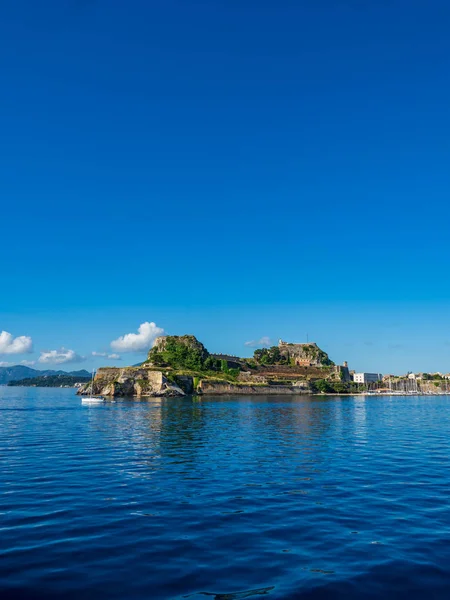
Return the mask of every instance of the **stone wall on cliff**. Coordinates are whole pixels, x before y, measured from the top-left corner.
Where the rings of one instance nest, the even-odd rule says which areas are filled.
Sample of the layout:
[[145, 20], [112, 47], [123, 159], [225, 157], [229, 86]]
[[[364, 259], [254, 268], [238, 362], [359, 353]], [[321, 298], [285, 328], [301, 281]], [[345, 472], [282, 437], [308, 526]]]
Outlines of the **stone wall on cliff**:
[[301, 381], [298, 385], [257, 385], [232, 383], [217, 381], [201, 380], [197, 389], [199, 394], [212, 395], [288, 395], [311, 394], [310, 390], [308, 386], [305, 387]]
[[181, 387], [175, 383], [168, 380], [161, 371], [144, 368], [127, 367], [121, 368], [106, 367], [98, 369], [93, 384], [93, 390], [90, 382], [79, 389], [78, 394], [89, 394], [106, 396], [133, 397], [182, 396], [186, 394]]

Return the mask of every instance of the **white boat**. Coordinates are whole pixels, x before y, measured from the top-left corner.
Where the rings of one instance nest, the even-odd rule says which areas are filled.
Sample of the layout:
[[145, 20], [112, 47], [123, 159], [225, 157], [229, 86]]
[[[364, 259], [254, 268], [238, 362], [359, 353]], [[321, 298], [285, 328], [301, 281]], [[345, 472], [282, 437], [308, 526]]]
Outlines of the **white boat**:
[[96, 396], [98, 397], [82, 397], [81, 401], [83, 402], [81, 403], [102, 403], [104, 402], [104, 398], [100, 396]]
[[94, 396], [93, 393], [93, 386], [95, 371], [94, 372], [93, 370], [92, 375], [90, 390], [90, 396], [84, 397], [81, 398], [82, 403], [101, 403], [105, 401], [104, 397], [100, 396]]

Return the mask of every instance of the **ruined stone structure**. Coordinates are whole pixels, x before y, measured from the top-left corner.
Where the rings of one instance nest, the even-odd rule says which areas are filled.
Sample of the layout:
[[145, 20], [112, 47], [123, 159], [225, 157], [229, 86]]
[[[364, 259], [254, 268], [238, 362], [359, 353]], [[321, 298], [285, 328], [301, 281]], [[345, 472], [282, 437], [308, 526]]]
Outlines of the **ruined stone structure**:
[[181, 396], [192, 392], [192, 387], [186, 391], [182, 388], [184, 382], [180, 381], [180, 385], [170, 381], [166, 377], [162, 372], [145, 367], [126, 367], [122, 368], [110, 367], [98, 368], [94, 379], [93, 386], [90, 382], [80, 387], [77, 393], [82, 395], [85, 394], [119, 397], [133, 396], [140, 397]]
[[331, 364], [328, 355], [318, 347], [316, 343], [290, 343], [283, 341], [280, 338], [278, 346], [281, 354], [289, 359], [291, 363], [297, 366], [304, 366], [308, 367], [313, 366], [327, 366]]
[[211, 354], [210, 356], [215, 359], [218, 360], [224, 360], [226, 361], [229, 368], [242, 368], [245, 364], [245, 360], [240, 358], [236, 356], [224, 354]]

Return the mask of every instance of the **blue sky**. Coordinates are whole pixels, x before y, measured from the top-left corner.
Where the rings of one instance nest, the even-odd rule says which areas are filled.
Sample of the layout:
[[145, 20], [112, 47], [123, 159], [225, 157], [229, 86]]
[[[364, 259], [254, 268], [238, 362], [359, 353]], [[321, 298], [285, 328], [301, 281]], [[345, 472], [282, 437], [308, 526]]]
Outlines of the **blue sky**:
[[[2, 87], [0, 98], [0, 189], [2, 226], [0, 331], [32, 338], [33, 353], [0, 353], [0, 362], [51, 360], [51, 351], [82, 362], [63, 363], [70, 368], [98, 366], [115, 360], [91, 356], [91, 352], [116, 353], [109, 343], [151, 321], [171, 334], [195, 333], [211, 351], [251, 354], [244, 342], [264, 338], [304, 341], [307, 333], [337, 361], [348, 360], [352, 368], [377, 371], [450, 370], [449, 254], [448, 243], [450, 164], [449, 4], [442, 1], [298, 1], [160, 2], [104, 0], [18, 1], [1, 5], [0, 52]], [[120, 352], [122, 364], [137, 362], [144, 353]]]

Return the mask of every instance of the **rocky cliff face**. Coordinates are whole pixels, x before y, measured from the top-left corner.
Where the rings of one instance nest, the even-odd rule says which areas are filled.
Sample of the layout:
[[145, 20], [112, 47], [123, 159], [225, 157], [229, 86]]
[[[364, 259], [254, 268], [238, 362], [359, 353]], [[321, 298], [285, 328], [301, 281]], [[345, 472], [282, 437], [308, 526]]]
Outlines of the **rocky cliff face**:
[[91, 389], [91, 383], [86, 384], [79, 389], [77, 393], [81, 395], [88, 394], [107, 396], [117, 396], [124, 397], [128, 396], [147, 397], [174, 396], [183, 396], [186, 394], [180, 386], [168, 380], [161, 371], [157, 371], [146, 368], [138, 368], [129, 367], [125, 368], [99, 368], [94, 380], [93, 389]]
[[322, 350], [316, 343], [290, 343], [281, 341], [280, 339], [278, 347], [281, 355], [285, 357], [294, 364], [308, 363], [313, 366], [330, 366], [334, 364], [329, 358], [327, 353]]

